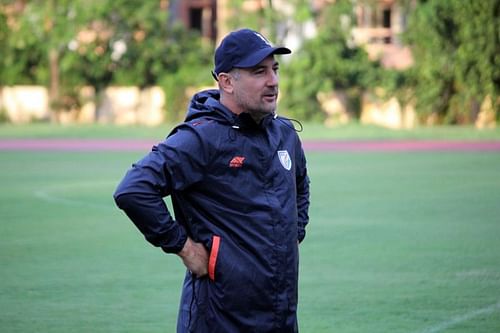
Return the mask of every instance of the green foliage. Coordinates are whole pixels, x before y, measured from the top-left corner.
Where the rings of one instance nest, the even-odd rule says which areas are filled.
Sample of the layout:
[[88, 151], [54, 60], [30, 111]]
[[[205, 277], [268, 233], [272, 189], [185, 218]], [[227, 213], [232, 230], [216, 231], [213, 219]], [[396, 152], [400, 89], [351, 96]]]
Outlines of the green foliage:
[[212, 66], [212, 54], [213, 50], [211, 45], [203, 41], [193, 32], [188, 32], [177, 26], [175, 34], [173, 34], [177, 40], [171, 40], [170, 45], [174, 49], [167, 53], [171, 55], [170, 59], [173, 69], [161, 77], [159, 83], [164, 89], [166, 96], [166, 102], [168, 111], [167, 120], [176, 122], [184, 117], [187, 106], [191, 97], [186, 88], [196, 88], [213, 84], [211, 72]]
[[[0, 106], [0, 124], [5, 123], [7, 123], [9, 120], [6, 110], [4, 107]], [[1, 87], [0, 89], [0, 94], [1, 92]]]
[[[44, 50], [38, 36], [43, 29], [38, 28], [37, 32], [32, 31], [28, 25], [36, 24], [42, 26], [38, 21], [39, 17], [30, 13], [30, 6], [27, 6], [28, 14], [24, 16], [17, 12], [12, 12], [9, 20], [4, 10], [0, 10], [0, 46], [2, 55], [0, 58], [0, 84], [4, 85], [25, 84], [36, 84], [46, 79], [48, 73], [39, 71], [38, 68], [42, 62]], [[4, 1], [1, 6], [7, 6], [11, 1]]]
[[[487, 95], [492, 96], [495, 100], [500, 94], [500, 23], [499, 19], [500, 13], [500, 1], [488, 0], [486, 1], [471, 1], [461, 2], [456, 5], [456, 17], [460, 19], [461, 25], [458, 31], [458, 38], [460, 41], [456, 51], [456, 60], [457, 66], [456, 79], [459, 92], [463, 92], [465, 100], [469, 100], [481, 102]], [[500, 105], [497, 105], [497, 111], [500, 111]]]
[[[285, 113], [303, 120], [323, 119], [324, 115], [319, 110], [318, 93], [340, 90], [348, 94], [351, 102], [351, 112], [356, 114], [362, 92], [377, 87], [383, 87], [389, 96], [395, 95], [404, 103], [415, 102], [418, 113], [424, 118], [434, 113], [444, 123], [469, 123], [475, 119], [481, 104], [486, 98], [491, 98], [494, 110], [499, 114], [500, 78], [500, 2], [496, 0], [435, 0], [419, 1], [413, 9], [412, 0], [398, 0], [399, 5], [411, 14], [404, 40], [412, 49], [416, 65], [405, 71], [386, 70], [368, 59], [366, 52], [350, 43], [349, 33], [354, 21], [351, 0], [340, 0], [328, 5], [317, 13], [313, 12], [309, 0], [290, 0], [284, 5], [296, 9], [290, 12], [276, 5], [277, 1], [268, 0], [257, 5], [255, 11], [240, 16], [242, 6], [248, 6], [249, 2], [235, 0], [226, 5], [235, 12], [228, 24], [231, 29], [249, 27], [261, 31], [277, 44], [282, 44], [290, 30], [305, 22], [315, 20], [318, 33], [313, 39], [303, 41], [301, 48], [282, 61], [282, 108]], [[185, 93], [186, 88], [211, 84], [210, 70], [213, 49], [196, 34], [172, 23], [168, 16], [167, 1], [87, 0], [34, 0], [26, 1], [0, 0], [0, 85], [31, 84], [43, 85], [57, 89], [52, 105], [63, 110], [78, 106], [81, 86], [92, 85], [98, 94], [110, 85], [136, 85], [143, 88], [158, 84], [165, 89], [170, 120], [177, 120], [184, 112], [188, 97]], [[372, 0], [361, 0], [368, 4]]]
[[[245, 0], [233, 0], [228, 4], [230, 11], [235, 14], [228, 19], [228, 23], [230, 30], [234, 30], [242, 28], [248, 28], [263, 32], [271, 40], [275, 41], [274, 37], [275, 33], [275, 27], [271, 24], [280, 16], [281, 16], [279, 12], [267, 7], [254, 3], [255, 8], [253, 8], [254, 11], [248, 9], [245, 15], [241, 15], [241, 10], [245, 4]], [[264, 30], [270, 30], [268, 31], [262, 31]], [[271, 5], [272, 7], [272, 0]]]
[[500, 3], [495, 0], [476, 1], [472, 0], [454, 0], [448, 1], [431, 0], [420, 3], [412, 13], [405, 39], [411, 45], [415, 61], [415, 65], [409, 73], [408, 87], [414, 92], [417, 110], [423, 115], [436, 114], [446, 123], [467, 122], [473, 120], [480, 104], [488, 94], [495, 101], [500, 92], [500, 58], [499, 27]]
[[[228, 2], [229, 10], [235, 15], [231, 15], [227, 23], [231, 31], [242, 28], [249, 28], [261, 32], [270, 40], [277, 44], [282, 44], [283, 40], [286, 36], [291, 24], [303, 23], [313, 18], [313, 14], [311, 10], [310, 0], [289, 0], [285, 2], [269, 0], [258, 2], [257, 1], [251, 2], [243, 0], [236, 0]], [[242, 8], [246, 8], [245, 15], [241, 15]], [[279, 6], [274, 4], [279, 2]], [[254, 7], [249, 9], [249, 5]]]
[[[230, 25], [232, 29], [248, 27], [262, 31], [271, 40], [277, 44], [282, 44], [290, 26], [286, 19], [293, 21], [295, 25], [314, 20], [318, 28], [318, 34], [315, 38], [308, 40], [303, 37], [304, 41], [300, 49], [294, 51], [290, 61], [283, 59], [282, 68], [281, 89], [284, 97], [280, 102], [282, 110], [285, 114], [303, 120], [322, 120], [324, 116], [317, 98], [318, 92], [328, 92], [334, 90], [341, 90], [347, 94], [353, 114], [358, 111], [360, 96], [363, 90], [374, 85], [382, 79], [382, 73], [378, 64], [369, 61], [366, 52], [361, 48], [348, 43], [350, 30], [354, 21], [352, 2], [347, 0], [342, 0], [326, 6], [321, 13], [314, 13], [309, 1], [299, 0], [288, 1], [288, 5], [294, 8], [292, 18], [273, 8], [274, 2], [270, 0], [266, 2], [266, 6], [260, 6], [256, 12], [245, 15], [234, 15], [230, 21]], [[236, 12], [243, 4], [242, 0], [231, 2], [232, 9]]]
[[[121, 0], [90, 1], [78, 0], [45, 1], [33, 0], [16, 13], [8, 12], [11, 19], [11, 26], [6, 24], [7, 6], [13, 5], [13, 1], [5, 1], [5, 7], [0, 7], [0, 46], [2, 53], [0, 60], [0, 84], [36, 84], [50, 86], [57, 83], [58, 93], [56, 104], [59, 109], [71, 108], [79, 103], [79, 92], [82, 86], [89, 85], [94, 87], [98, 97], [108, 85], [136, 85], [142, 88], [158, 85], [165, 86], [167, 81], [172, 81], [176, 90], [169, 100], [179, 95], [179, 91], [190, 85], [205, 84], [195, 73], [205, 72], [205, 81], [210, 79], [209, 70], [205, 70], [211, 62], [211, 50], [201, 40], [199, 35], [187, 31], [181, 26], [169, 24], [167, 2], [163, 1], [146, 1], [142, 2]], [[194, 74], [187, 77], [180, 77], [179, 73]]]
[[361, 92], [365, 89], [374, 85], [380, 75], [378, 64], [371, 62], [364, 50], [348, 43], [348, 34], [351, 27], [352, 18], [352, 4], [348, 1], [339, 1], [332, 5], [328, 6], [323, 14], [319, 28], [318, 35], [314, 38], [305, 42], [301, 49], [297, 51], [292, 60], [285, 68], [286, 75], [283, 79], [282, 88], [286, 97], [282, 102], [287, 113], [301, 119], [313, 120], [322, 118], [323, 114], [319, 113], [320, 107], [317, 97], [319, 92], [329, 92], [333, 90], [341, 90], [347, 92], [354, 105], [358, 103]]

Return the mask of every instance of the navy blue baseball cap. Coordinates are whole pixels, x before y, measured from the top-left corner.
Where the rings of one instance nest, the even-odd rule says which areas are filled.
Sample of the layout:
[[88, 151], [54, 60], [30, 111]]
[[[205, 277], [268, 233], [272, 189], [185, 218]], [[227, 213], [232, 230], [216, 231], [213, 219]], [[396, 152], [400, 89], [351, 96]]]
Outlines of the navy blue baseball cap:
[[217, 74], [229, 72], [232, 68], [249, 68], [257, 65], [267, 57], [274, 54], [290, 54], [291, 50], [285, 47], [273, 47], [269, 41], [258, 32], [248, 29], [243, 29], [234, 31], [227, 35], [216, 50], [214, 60], [215, 64], [215, 68], [212, 74], [217, 81]]

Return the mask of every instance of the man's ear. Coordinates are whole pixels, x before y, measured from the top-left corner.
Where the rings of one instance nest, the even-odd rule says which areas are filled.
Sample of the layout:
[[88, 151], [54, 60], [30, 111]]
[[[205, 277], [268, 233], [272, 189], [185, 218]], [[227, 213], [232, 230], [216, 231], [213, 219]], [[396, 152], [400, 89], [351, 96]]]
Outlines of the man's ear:
[[231, 93], [233, 92], [234, 88], [233, 83], [234, 85], [234, 79], [230, 74], [226, 73], [220, 73], [218, 76], [219, 87], [226, 93], [232, 94]]

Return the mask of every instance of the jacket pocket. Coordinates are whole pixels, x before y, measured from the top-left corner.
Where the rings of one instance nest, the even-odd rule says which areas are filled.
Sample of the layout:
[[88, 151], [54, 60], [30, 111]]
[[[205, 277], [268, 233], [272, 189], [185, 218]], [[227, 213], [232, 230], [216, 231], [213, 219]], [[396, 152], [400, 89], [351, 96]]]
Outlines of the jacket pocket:
[[209, 257], [208, 268], [208, 275], [210, 280], [215, 281], [215, 270], [219, 251], [220, 245], [220, 240], [221, 242], [220, 236], [214, 235], [212, 238], [212, 245]]

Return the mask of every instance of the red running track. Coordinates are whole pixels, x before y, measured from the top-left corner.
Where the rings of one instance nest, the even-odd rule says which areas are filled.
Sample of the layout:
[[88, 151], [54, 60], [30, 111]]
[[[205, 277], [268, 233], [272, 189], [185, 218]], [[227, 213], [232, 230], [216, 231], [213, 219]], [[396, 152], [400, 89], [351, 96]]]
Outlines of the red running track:
[[[324, 152], [333, 151], [345, 151], [362, 152], [379, 151], [394, 152], [417, 151], [468, 151], [472, 152], [489, 151], [500, 151], [500, 141], [465, 141], [437, 140], [391, 140], [369, 141], [343, 141], [307, 140], [303, 142], [303, 146], [306, 151], [320, 151]], [[140, 139], [133, 140], [111, 139], [0, 139], [0, 151], [73, 151], [77, 152], [92, 151], [149, 151], [156, 141]]]

